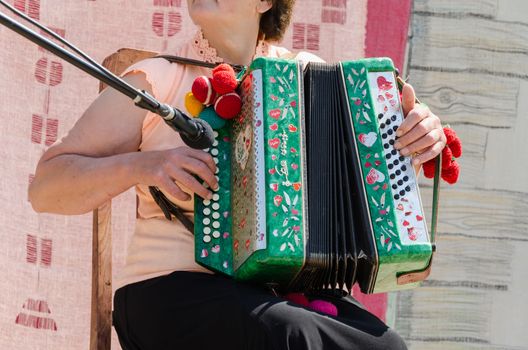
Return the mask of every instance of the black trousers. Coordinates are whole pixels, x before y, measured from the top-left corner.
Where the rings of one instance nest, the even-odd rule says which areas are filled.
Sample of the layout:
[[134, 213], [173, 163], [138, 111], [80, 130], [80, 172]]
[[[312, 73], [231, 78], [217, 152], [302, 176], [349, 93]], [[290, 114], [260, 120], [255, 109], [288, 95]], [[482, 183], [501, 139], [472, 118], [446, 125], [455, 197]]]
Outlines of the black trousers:
[[121, 345], [125, 350], [168, 349], [227, 349], [231, 350], [246, 349], [256, 350], [261, 349], [307, 349], [311, 350], [322, 349], [406, 349], [403, 340], [376, 317], [368, 312], [350, 296], [343, 296], [331, 291], [309, 296], [310, 299], [322, 299], [332, 302], [338, 309], [338, 317], [328, 316], [294, 304], [274, 295], [268, 290], [240, 283], [222, 276], [188, 272], [175, 272], [168, 275], [128, 285], [115, 291], [113, 320]]

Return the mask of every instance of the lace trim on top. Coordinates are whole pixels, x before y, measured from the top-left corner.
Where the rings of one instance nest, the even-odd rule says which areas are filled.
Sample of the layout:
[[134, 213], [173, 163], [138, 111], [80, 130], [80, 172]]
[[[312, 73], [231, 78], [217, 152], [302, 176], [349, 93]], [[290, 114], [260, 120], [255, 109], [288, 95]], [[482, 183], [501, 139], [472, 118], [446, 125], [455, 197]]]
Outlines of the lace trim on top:
[[[211, 63], [218, 63], [225, 62], [223, 58], [219, 57], [216, 49], [210, 45], [209, 41], [203, 36], [203, 30], [198, 30], [195, 34], [193, 41], [193, 46], [200, 57], [203, 61]], [[263, 40], [259, 40], [255, 50], [254, 59], [258, 57], [264, 57], [269, 55], [270, 47], [269, 43]]]

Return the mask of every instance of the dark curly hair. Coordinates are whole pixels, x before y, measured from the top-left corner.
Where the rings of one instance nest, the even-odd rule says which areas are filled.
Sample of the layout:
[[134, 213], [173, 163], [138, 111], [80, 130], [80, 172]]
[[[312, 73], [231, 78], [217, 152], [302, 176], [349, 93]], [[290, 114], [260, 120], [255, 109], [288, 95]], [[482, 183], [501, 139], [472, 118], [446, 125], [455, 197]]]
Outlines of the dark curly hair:
[[272, 8], [263, 14], [260, 20], [260, 31], [268, 41], [280, 41], [289, 25], [291, 20], [295, 0], [269, 0], [272, 4]]

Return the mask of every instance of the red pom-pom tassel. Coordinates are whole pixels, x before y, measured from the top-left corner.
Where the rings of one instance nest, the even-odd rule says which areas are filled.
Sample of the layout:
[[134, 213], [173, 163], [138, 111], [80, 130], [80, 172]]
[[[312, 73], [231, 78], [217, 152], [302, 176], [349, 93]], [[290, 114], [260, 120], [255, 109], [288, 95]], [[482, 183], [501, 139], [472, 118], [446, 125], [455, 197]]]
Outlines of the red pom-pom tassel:
[[[455, 160], [455, 158], [459, 158], [462, 154], [462, 146], [460, 138], [458, 137], [453, 129], [445, 127], [443, 130], [446, 137], [446, 145], [442, 151], [441, 178], [450, 184], [453, 184], [457, 182], [460, 174], [460, 166]], [[423, 165], [424, 176], [428, 178], [434, 178], [436, 165], [436, 159], [431, 159]]]
[[435, 167], [436, 161], [436, 159], [431, 159], [423, 164], [423, 166], [424, 176], [427, 178], [434, 178], [435, 174], [435, 170], [436, 166]]
[[212, 73], [213, 75], [218, 72], [222, 71], [226, 71], [232, 73], [234, 77], [235, 73], [234, 70], [231, 65], [224, 63], [222, 63], [220, 64], [214, 68], [213, 67]]
[[461, 142], [459, 138], [456, 138], [450, 145], [449, 143], [449, 148], [450, 148], [454, 157], [457, 158], [461, 157], [462, 153], [462, 146]]
[[221, 64], [213, 69], [212, 74], [212, 83], [213, 87], [218, 94], [225, 94], [233, 92], [236, 88], [238, 83], [236, 77], [235, 73], [233, 69], [230, 65], [226, 64]]
[[205, 105], [209, 105], [215, 102], [216, 97], [216, 93], [213, 88], [211, 78], [204, 76], [200, 76], [195, 79], [192, 86], [191, 90], [195, 98], [199, 101]]
[[450, 166], [446, 169], [443, 169], [441, 175], [442, 179], [444, 179], [447, 183], [452, 184], [456, 183], [458, 180], [460, 172], [460, 168], [458, 163], [455, 161], [453, 161]]
[[444, 127], [443, 130], [447, 140], [447, 145], [450, 145], [454, 140], [458, 138], [455, 131], [454, 130], [450, 128]]
[[442, 154], [442, 162], [441, 169], [447, 169], [451, 164], [453, 157], [453, 155], [449, 146], [447, 146], [443, 149]]

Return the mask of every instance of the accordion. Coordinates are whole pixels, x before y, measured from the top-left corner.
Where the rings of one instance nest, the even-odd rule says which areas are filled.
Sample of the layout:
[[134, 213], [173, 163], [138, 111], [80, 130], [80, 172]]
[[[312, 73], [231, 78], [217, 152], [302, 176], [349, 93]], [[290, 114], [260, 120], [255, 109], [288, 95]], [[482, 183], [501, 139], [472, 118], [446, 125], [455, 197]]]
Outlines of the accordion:
[[433, 247], [427, 230], [416, 178], [410, 157], [402, 157], [394, 147], [396, 130], [403, 120], [395, 69], [390, 59], [381, 58], [342, 62], [336, 64], [310, 63], [305, 67], [297, 61], [269, 58], [257, 58], [242, 77], [239, 88], [243, 103], [241, 113], [224, 127], [215, 131], [215, 142], [208, 151], [217, 163], [219, 187], [211, 200], [195, 199], [195, 258], [198, 263], [213, 271], [242, 280], [269, 285], [280, 289], [302, 291], [329, 288], [351, 289], [356, 281], [364, 293], [375, 293], [414, 287], [422, 277], [415, 277], [430, 267]]

